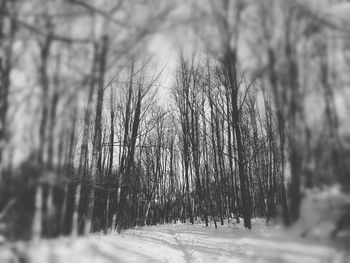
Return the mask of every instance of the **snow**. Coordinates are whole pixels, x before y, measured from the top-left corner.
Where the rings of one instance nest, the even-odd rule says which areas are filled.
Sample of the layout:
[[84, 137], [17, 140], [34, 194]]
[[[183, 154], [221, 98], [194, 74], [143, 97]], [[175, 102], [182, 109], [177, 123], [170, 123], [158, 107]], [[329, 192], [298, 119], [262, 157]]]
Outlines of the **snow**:
[[228, 262], [286, 262], [315, 263], [319, 262], [342, 263], [350, 262], [350, 257], [348, 252], [328, 243], [323, 243], [295, 237], [285, 230], [271, 226], [267, 227], [263, 219], [254, 219], [252, 230], [244, 230], [242, 224], [232, 224], [220, 226], [216, 230], [213, 225], [206, 227], [202, 224], [172, 224], [142, 227], [124, 231], [120, 234], [114, 233], [107, 235], [95, 234], [85, 238], [62, 238], [54, 240], [48, 240], [30, 244], [20, 243], [16, 245], [16, 249], [11, 250], [0, 246], [0, 263], [17, 262], [8, 260], [13, 256], [9, 251], [13, 251], [32, 262], [38, 263], [51, 262], [59, 263], [64, 262], [104, 263], [117, 262]]
[[338, 184], [318, 189], [316, 188], [305, 191], [303, 200], [300, 209], [300, 218], [293, 228], [298, 234], [302, 234], [314, 237], [315, 238], [326, 240], [330, 237], [331, 233], [336, 230], [338, 221], [345, 215], [350, 206], [350, 195], [343, 192]]

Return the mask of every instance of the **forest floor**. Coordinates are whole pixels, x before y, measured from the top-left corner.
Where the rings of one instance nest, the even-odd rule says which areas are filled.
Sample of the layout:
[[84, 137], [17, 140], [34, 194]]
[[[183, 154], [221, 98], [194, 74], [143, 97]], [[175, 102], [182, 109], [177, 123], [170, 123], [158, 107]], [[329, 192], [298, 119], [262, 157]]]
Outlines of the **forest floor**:
[[[251, 231], [243, 229], [242, 224], [227, 223], [223, 226], [218, 225], [218, 229], [215, 229], [213, 224], [207, 228], [201, 224], [172, 224], [142, 227], [124, 231], [120, 234], [112, 233], [108, 235], [94, 234], [86, 238], [62, 238], [51, 240], [46, 240], [35, 243], [19, 243], [12, 247], [0, 246], [0, 263], [14, 262], [53, 263], [82, 262], [86, 263], [147, 262], [273, 262], [313, 263], [317, 262], [332, 263], [345, 263], [350, 262], [349, 250], [342, 248], [334, 242], [298, 238], [292, 230], [287, 231], [277, 227], [267, 227], [263, 220], [255, 219]], [[24, 260], [18, 261], [19, 256]]]

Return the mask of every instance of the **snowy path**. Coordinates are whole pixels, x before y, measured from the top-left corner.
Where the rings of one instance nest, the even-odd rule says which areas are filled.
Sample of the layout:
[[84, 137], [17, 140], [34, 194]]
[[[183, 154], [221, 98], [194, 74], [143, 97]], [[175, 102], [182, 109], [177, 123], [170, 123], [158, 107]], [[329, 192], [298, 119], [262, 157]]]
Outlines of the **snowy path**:
[[288, 237], [281, 236], [281, 232], [271, 229], [267, 230], [266, 227], [255, 227], [252, 231], [240, 229], [233, 229], [226, 226], [220, 228], [216, 230], [213, 228], [207, 228], [201, 225], [189, 225], [182, 224], [178, 225], [167, 225], [148, 227], [135, 230], [130, 230], [119, 236], [95, 237], [99, 242], [95, 243], [99, 248], [104, 247], [106, 242], [110, 245], [111, 253], [116, 250], [129, 250], [133, 253], [136, 251], [139, 256], [135, 261], [121, 255], [120, 259], [124, 262], [159, 262], [294, 262], [304, 262], [308, 263], [319, 262], [347, 262], [341, 253], [333, 248], [323, 245], [313, 245], [308, 243], [304, 240], [295, 240], [291, 241]]
[[282, 232], [271, 228], [267, 229], [263, 223], [256, 222], [252, 231], [232, 227], [223, 226], [216, 229], [212, 226], [208, 228], [199, 224], [193, 225], [183, 224], [150, 226], [137, 229], [128, 230], [119, 235], [113, 234], [107, 236], [101, 235], [93, 235], [88, 238], [81, 238], [74, 240], [65, 238], [33, 244], [27, 249], [27, 255], [31, 258], [30, 262], [41, 263], [51, 262], [55, 263], [68, 262], [100, 263], [131, 262], [231, 262], [282, 262], [315, 263], [319, 262], [326, 263], [345, 263], [350, 262], [350, 258], [345, 256], [345, 252], [336, 250], [330, 246], [312, 243], [302, 239], [291, 238]]

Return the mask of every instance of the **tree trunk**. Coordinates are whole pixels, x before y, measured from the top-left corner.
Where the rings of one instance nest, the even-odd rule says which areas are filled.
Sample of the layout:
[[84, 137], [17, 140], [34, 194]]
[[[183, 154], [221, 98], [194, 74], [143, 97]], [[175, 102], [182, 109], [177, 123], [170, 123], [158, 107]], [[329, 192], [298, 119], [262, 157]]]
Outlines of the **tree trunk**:
[[240, 182], [240, 186], [242, 202], [242, 210], [244, 222], [244, 226], [249, 229], [251, 229], [251, 203], [249, 191], [248, 178], [246, 173], [245, 160], [244, 147], [241, 134], [240, 115], [240, 109], [238, 103], [238, 94], [239, 88], [237, 79], [236, 58], [236, 50], [227, 50], [223, 61], [224, 69], [229, 81], [229, 88], [231, 93], [232, 113], [233, 126], [235, 133], [236, 143], [237, 147], [238, 163], [238, 167]]
[[88, 206], [86, 214], [86, 221], [84, 231], [85, 235], [86, 234], [90, 233], [92, 225], [93, 214], [95, 198], [95, 190], [93, 184], [99, 180], [101, 175], [101, 157], [100, 159], [101, 151], [101, 143], [102, 131], [101, 127], [102, 113], [104, 93], [104, 79], [106, 63], [108, 47], [108, 41], [109, 41], [107, 36], [102, 36], [101, 50], [99, 56], [99, 74], [98, 87], [97, 98], [96, 111], [95, 122], [94, 135], [92, 155], [90, 183], [88, 199]]
[[[8, 39], [5, 39], [5, 34], [8, 32], [4, 32], [5, 24], [7, 19], [5, 15], [0, 15], [0, 49], [4, 50], [0, 58], [0, 183], [2, 182], [4, 149], [7, 139], [7, 121], [8, 103], [10, 83], [10, 75], [12, 67], [12, 55], [13, 53], [12, 48], [17, 27], [15, 19], [10, 19], [9, 23], [10, 25], [9, 30]], [[8, 11], [8, 5], [10, 1], [13, 9], [17, 3], [15, 1], [1, 0], [0, 5], [0, 10], [5, 13]]]

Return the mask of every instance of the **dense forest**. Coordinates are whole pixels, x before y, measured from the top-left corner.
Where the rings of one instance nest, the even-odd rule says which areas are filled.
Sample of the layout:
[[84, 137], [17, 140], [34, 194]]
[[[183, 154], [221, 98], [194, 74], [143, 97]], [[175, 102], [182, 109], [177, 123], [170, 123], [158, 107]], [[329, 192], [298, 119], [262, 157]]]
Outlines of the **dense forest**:
[[[243, 221], [245, 229], [252, 229], [251, 218], [262, 217], [274, 222], [279, 218], [287, 226], [293, 225], [302, 216], [300, 208], [304, 197], [310, 189], [323, 189], [327, 186], [340, 185], [342, 192], [348, 193], [350, 185], [350, 161], [349, 99], [350, 37], [347, 1], [265, 0], [222, 0], [218, 1], [106, 0], [0, 0], [0, 232], [10, 240], [50, 238], [65, 235], [77, 236], [99, 231], [121, 230], [138, 226], [177, 222], [224, 224], [225, 220]], [[335, 235], [350, 216], [350, 209], [342, 207], [342, 213], [336, 219]], [[151, 42], [159, 51], [164, 44], [170, 46], [176, 55], [165, 54], [165, 60], [150, 49]]]

